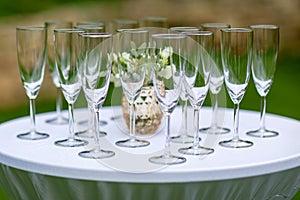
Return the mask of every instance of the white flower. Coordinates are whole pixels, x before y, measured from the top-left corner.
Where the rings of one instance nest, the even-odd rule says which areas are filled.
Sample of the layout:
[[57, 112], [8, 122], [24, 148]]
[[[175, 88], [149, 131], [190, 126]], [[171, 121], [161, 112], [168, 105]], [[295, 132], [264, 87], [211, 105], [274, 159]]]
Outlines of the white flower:
[[126, 52], [122, 52], [122, 58], [126, 61], [131, 61], [130, 56], [130, 54]]
[[164, 49], [163, 50], [161, 54], [161, 55], [163, 59], [168, 58], [171, 56], [172, 56], [173, 52], [173, 51], [172, 47], [167, 47]]
[[117, 54], [115, 53], [113, 53], [113, 60], [117, 62], [118, 58]]
[[167, 79], [171, 78], [173, 74], [173, 71], [175, 66], [173, 66], [173, 67], [169, 65], [167, 66], [160, 71], [159, 74], [161, 76]]

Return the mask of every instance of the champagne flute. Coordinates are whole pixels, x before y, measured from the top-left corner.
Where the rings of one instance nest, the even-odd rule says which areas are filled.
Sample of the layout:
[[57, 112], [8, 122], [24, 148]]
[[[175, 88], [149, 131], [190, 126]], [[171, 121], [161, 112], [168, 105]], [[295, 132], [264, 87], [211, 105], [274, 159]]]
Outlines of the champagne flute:
[[50, 135], [36, 131], [35, 111], [35, 100], [39, 92], [41, 85], [43, 81], [46, 61], [46, 57], [47, 37], [46, 28], [40, 27], [18, 27], [16, 30], [16, 37], [17, 49], [18, 65], [21, 78], [24, 87], [27, 95], [30, 101], [30, 115], [31, 127], [29, 132], [16, 135], [18, 138], [28, 140], [36, 140], [48, 138]]
[[[88, 105], [88, 120], [79, 121], [78, 124], [83, 125], [87, 124], [87, 129], [76, 133], [75, 135], [82, 138], [92, 138], [94, 134], [93, 122], [94, 116], [94, 112]], [[104, 32], [105, 30], [104, 24], [100, 22], [97, 25], [97, 22], [80, 22], [82, 23], [77, 23], [77, 25], [78, 26], [74, 27], [85, 31], [85, 33], [95, 33]], [[99, 126], [102, 126], [107, 124], [107, 121], [101, 120], [99, 122]], [[103, 136], [107, 135], [106, 134], [105, 132], [101, 131], [100, 130], [100, 135]]]
[[99, 128], [100, 116], [100, 109], [105, 101], [109, 85], [111, 72], [112, 56], [112, 35], [105, 33], [84, 33], [80, 35], [80, 36], [83, 41], [82, 52], [83, 52], [82, 75], [82, 87], [89, 106], [94, 113], [94, 125], [95, 141], [96, 145], [93, 149], [85, 151], [80, 152], [79, 156], [86, 158], [92, 158], [97, 159], [111, 157], [115, 155], [114, 151], [102, 150], [100, 147], [99, 137], [100, 132]]
[[213, 153], [214, 149], [204, 147], [200, 145], [199, 128], [199, 113], [204, 101], [205, 101], [209, 87], [210, 72], [211, 68], [212, 61], [211, 57], [213, 52], [213, 40], [214, 36], [213, 32], [207, 31], [199, 31], [195, 32], [188, 32], [184, 34], [187, 36], [187, 47], [185, 69], [184, 78], [184, 82], [187, 93], [188, 98], [194, 110], [194, 141], [192, 146], [181, 148], [178, 151], [181, 153], [189, 155], [205, 155]]
[[55, 39], [55, 55], [56, 67], [58, 72], [59, 78], [60, 83], [62, 88], [63, 94], [68, 104], [69, 118], [69, 135], [67, 139], [55, 141], [55, 145], [66, 147], [76, 147], [85, 145], [88, 143], [87, 141], [75, 138], [75, 129], [74, 108], [74, 104], [78, 96], [81, 89], [81, 85], [79, 63], [80, 54], [79, 41], [79, 34], [84, 32], [83, 30], [75, 29], [54, 29]]
[[[187, 95], [187, 91], [185, 87], [185, 84], [182, 84], [183, 89], [182, 89], [180, 97], [182, 102], [182, 116], [181, 127], [179, 131], [178, 135], [173, 136], [171, 137], [171, 141], [177, 143], [193, 143], [194, 139], [194, 137], [188, 133], [187, 117], [188, 99]], [[171, 27], [170, 30], [171, 33], [182, 33], [186, 32], [199, 31], [199, 28], [195, 27]], [[185, 66], [183, 66], [183, 70], [185, 70]], [[185, 65], [186, 63], [187, 62], [182, 63]]]
[[206, 31], [212, 31], [214, 34], [214, 49], [212, 57], [214, 60], [211, 71], [210, 84], [210, 94], [212, 105], [212, 113], [211, 124], [210, 126], [205, 128], [201, 128], [200, 131], [201, 133], [212, 134], [222, 134], [229, 133], [231, 129], [223, 127], [218, 124], [218, 118], [220, 115], [218, 99], [219, 94], [222, 88], [224, 81], [224, 77], [222, 67], [221, 52], [220, 37], [221, 31], [219, 30], [226, 28], [230, 28], [230, 24], [220, 23], [204, 23], [206, 24], [201, 24], [200, 29]]
[[156, 164], [167, 165], [178, 164], [186, 162], [186, 158], [178, 156], [171, 154], [170, 147], [170, 120], [171, 114], [175, 108], [178, 103], [180, 94], [182, 87], [182, 82], [183, 55], [185, 39], [185, 35], [181, 34], [153, 34], [152, 39], [155, 46], [153, 50], [153, 71], [152, 75], [155, 92], [160, 106], [161, 106], [162, 110], [166, 116], [166, 137], [164, 153], [158, 156], [150, 157], [149, 161]]
[[141, 91], [144, 82], [145, 76], [145, 68], [147, 64], [148, 55], [148, 51], [149, 35], [147, 30], [141, 29], [125, 29], [120, 32], [119, 42], [120, 47], [118, 67], [122, 88], [124, 94], [129, 104], [130, 120], [129, 131], [130, 129], [129, 135], [130, 135], [129, 139], [118, 141], [117, 140], [116, 145], [123, 147], [127, 147], [132, 148], [148, 146], [151, 143], [145, 140], [140, 140], [136, 138], [135, 133], [135, 118], [134, 103]]
[[[115, 87], [117, 87], [121, 86], [121, 84], [118, 72], [118, 65], [117, 56], [118, 52], [120, 52], [120, 41], [119, 43], [120, 37], [120, 33], [122, 29], [133, 29], [138, 28], [138, 23], [136, 20], [122, 19], [116, 19], [109, 22], [108, 31], [113, 34], [113, 42], [114, 40], [113, 47], [113, 57], [114, 59], [112, 69], [112, 75], [111, 79], [113, 80]], [[118, 116], [117, 116], [116, 119], [120, 117]]]
[[253, 32], [250, 28], [227, 28], [221, 30], [221, 50], [223, 69], [226, 87], [229, 95], [231, 99], [234, 104], [234, 117], [233, 134], [233, 138], [225, 141], [221, 141], [219, 144], [224, 147], [235, 148], [244, 148], [252, 146], [254, 144], [250, 141], [239, 139], [239, 105], [244, 95], [249, 81], [250, 75], [250, 68], [252, 60]]
[[47, 118], [46, 123], [52, 124], [56, 124], [61, 125], [68, 124], [68, 119], [64, 117], [63, 116], [61, 112], [62, 110], [62, 94], [61, 87], [60, 85], [58, 76], [55, 65], [54, 50], [54, 29], [63, 28], [72, 28], [72, 22], [64, 21], [49, 21], [44, 23], [47, 29], [47, 59], [48, 67], [50, 71], [52, 78], [52, 80], [54, 84], [57, 89], [56, 104], [56, 115], [54, 118], [48, 119]]
[[271, 86], [273, 81], [276, 65], [278, 55], [279, 43], [279, 27], [274, 25], [253, 25], [249, 27], [253, 30], [253, 54], [252, 71], [252, 75], [255, 85], [257, 91], [261, 97], [260, 123], [260, 126], [258, 130], [251, 131], [247, 132], [247, 135], [251, 136], [264, 138], [277, 136], [279, 133], [275, 131], [266, 129], [265, 123], [266, 105], [266, 97], [269, 92]]

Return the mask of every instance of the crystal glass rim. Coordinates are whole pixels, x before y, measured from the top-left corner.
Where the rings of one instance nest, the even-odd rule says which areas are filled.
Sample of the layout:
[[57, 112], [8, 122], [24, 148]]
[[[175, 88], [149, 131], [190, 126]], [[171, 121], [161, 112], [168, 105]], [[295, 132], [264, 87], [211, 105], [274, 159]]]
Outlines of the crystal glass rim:
[[69, 24], [73, 25], [74, 24], [70, 21], [47, 21], [46, 20], [45, 25], [58, 24]]
[[141, 21], [146, 21], [151, 20], [155, 22], [166, 22], [168, 19], [164, 17], [146, 17], [141, 19], [143, 20]]
[[271, 24], [256, 24], [258, 25], [254, 25], [248, 26], [252, 29], [279, 29], [279, 26]]
[[98, 32], [100, 33], [93, 32], [95, 33], [81, 33], [80, 36], [84, 37], [99, 38], [108, 38], [112, 37], [112, 34], [108, 33], [104, 33]]
[[59, 33], [84, 33], [85, 31], [81, 29], [72, 28], [68, 29], [64, 29], [66, 28], [62, 29], [54, 29], [54, 32]]
[[201, 24], [200, 27], [211, 28], [229, 28], [230, 26], [230, 24], [224, 23], [203, 23], [205, 24]]
[[174, 27], [170, 27], [169, 30], [178, 31], [183, 31], [181, 30], [185, 31], [183, 30], [190, 30], [188, 31], [195, 30], [195, 31], [199, 30], [199, 28], [190, 26], [185, 26], [179, 27], [181, 26], [178, 26]]
[[86, 29], [95, 30], [100, 29], [104, 29], [105, 27], [104, 26], [89, 24], [85, 25], [77, 25], [73, 28], [78, 29], [84, 29], [82, 30]]
[[99, 25], [100, 24], [105, 25], [105, 22], [103, 21], [83, 21], [79, 22], [76, 22], [76, 25]]
[[122, 33], [148, 33], [150, 32], [146, 29], [142, 28], [136, 28], [128, 29], [124, 28], [126, 29], [117, 29], [117, 32]]
[[30, 31], [38, 30], [42, 31], [47, 30], [46, 27], [40, 27], [28, 26], [24, 26], [22, 27], [17, 27], [16, 30], [29, 30], [27, 31], [31, 30]]
[[221, 29], [221, 32], [242, 32], [249, 33], [254, 32], [249, 28], [224, 28], [226, 29]]
[[186, 32], [184, 32], [185, 35], [190, 36], [196, 36], [205, 35], [206, 36], [213, 35], [215, 34], [211, 31], [203, 31], [199, 30], [201, 31]]
[[184, 39], [186, 36], [183, 34], [177, 34], [173, 33], [175, 34], [165, 33], [162, 33], [158, 34], [154, 34], [153, 33], [152, 38], [169, 39]]

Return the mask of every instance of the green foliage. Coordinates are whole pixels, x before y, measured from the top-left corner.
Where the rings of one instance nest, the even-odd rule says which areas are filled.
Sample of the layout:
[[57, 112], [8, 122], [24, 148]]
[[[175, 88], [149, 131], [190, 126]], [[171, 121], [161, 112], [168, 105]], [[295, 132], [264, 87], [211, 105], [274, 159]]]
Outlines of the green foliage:
[[[8, 16], [18, 14], [22, 14], [38, 12], [42, 10], [46, 10], [59, 5], [71, 3], [94, 2], [106, 2], [104, 1], [111, 2], [108, 0], [41, 0], [19, 0], [15, 1], [7, 0], [1, 0], [0, 3], [0, 17], [3, 16]], [[115, 1], [119, 1], [117, 0], [112, 0]]]
[[9, 200], [9, 199], [6, 194], [5, 194], [1, 188], [0, 189], [0, 199], [3, 200]]

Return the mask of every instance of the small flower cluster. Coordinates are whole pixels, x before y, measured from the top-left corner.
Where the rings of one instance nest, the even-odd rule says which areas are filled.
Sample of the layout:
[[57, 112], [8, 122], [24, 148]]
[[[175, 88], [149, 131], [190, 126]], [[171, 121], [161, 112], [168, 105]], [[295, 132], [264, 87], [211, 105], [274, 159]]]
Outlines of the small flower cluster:
[[176, 68], [173, 62], [171, 62], [172, 54], [173, 56], [173, 51], [172, 47], [167, 47], [158, 53], [157, 56], [156, 60], [157, 64], [160, 69], [159, 71], [159, 75], [162, 77], [164, 77], [167, 79], [171, 78], [173, 73], [171, 72], [175, 71], [175, 67]]
[[[112, 71], [111, 82], [113, 82], [115, 87], [119, 87], [121, 86], [120, 77], [118, 69], [118, 64], [124, 66], [128, 65], [127, 66], [127, 70], [134, 71], [134, 67], [138, 67], [142, 64], [141, 61], [145, 62], [149, 62], [147, 63], [142, 63], [146, 66], [145, 69], [145, 84], [150, 84], [151, 82], [152, 67], [153, 65], [151, 59], [149, 59], [150, 56], [147, 57], [145, 51], [142, 51], [146, 48], [146, 44], [142, 44], [139, 48], [135, 48], [135, 44], [131, 44], [132, 48], [133, 49], [129, 52], [131, 53], [125, 52], [124, 52], [117, 54], [113, 53], [113, 60]], [[172, 73], [175, 69], [175, 65], [171, 62], [171, 58], [173, 54], [173, 50], [172, 47], [168, 47], [162, 50], [161, 50], [155, 55], [156, 57], [154, 62], [156, 62], [156, 66], [160, 68], [159, 72], [160, 74], [159, 75], [164, 77], [168, 79], [172, 77]]]

